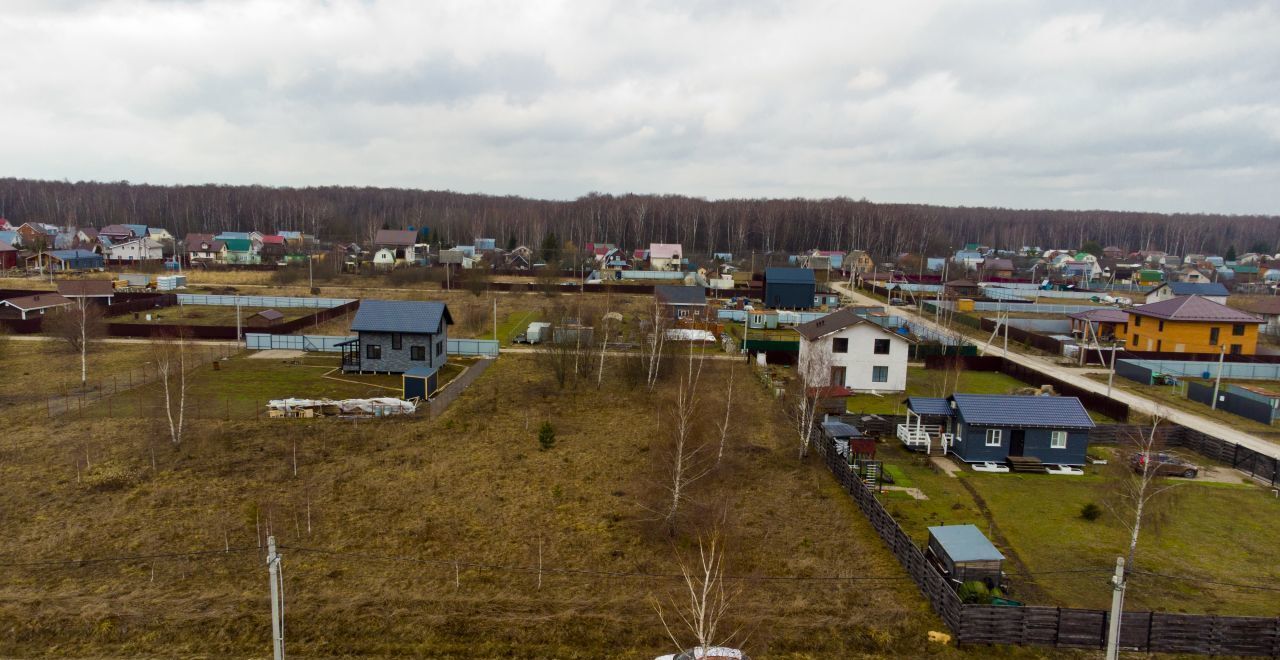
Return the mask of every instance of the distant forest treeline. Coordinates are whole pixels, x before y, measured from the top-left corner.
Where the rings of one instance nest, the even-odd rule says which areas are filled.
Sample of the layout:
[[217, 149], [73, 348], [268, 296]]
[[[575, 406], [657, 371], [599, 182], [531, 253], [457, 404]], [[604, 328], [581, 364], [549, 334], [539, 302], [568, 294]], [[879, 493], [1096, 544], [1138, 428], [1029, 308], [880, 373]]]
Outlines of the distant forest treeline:
[[180, 238], [189, 232], [256, 229], [263, 231], [294, 230], [316, 233], [321, 239], [368, 241], [378, 228], [430, 228], [432, 241], [468, 242], [477, 237], [495, 238], [500, 246], [510, 241], [537, 247], [549, 233], [578, 245], [595, 241], [634, 247], [654, 242], [679, 242], [690, 252], [796, 251], [809, 248], [868, 250], [878, 256], [925, 251], [934, 256], [972, 241], [1006, 249], [1029, 245], [1074, 249], [1091, 240], [1132, 250], [1150, 248], [1175, 254], [1253, 250], [1280, 251], [1280, 217], [1092, 211], [1023, 210], [880, 203], [848, 199], [737, 199], [713, 201], [674, 195], [588, 195], [569, 202], [425, 190], [359, 187], [278, 188], [258, 186], [200, 185], [159, 186], [118, 182], [68, 182], [0, 178], [0, 215], [14, 222], [34, 221], [98, 227], [119, 222], [163, 226]]

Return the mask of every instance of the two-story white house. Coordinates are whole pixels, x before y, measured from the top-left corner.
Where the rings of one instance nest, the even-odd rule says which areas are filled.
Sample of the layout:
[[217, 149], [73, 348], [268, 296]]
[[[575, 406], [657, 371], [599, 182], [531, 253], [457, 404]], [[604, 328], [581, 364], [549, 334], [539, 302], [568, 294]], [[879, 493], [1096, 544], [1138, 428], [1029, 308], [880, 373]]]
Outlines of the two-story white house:
[[105, 249], [105, 256], [108, 260], [131, 262], [156, 260], [157, 261], [164, 259], [162, 244], [146, 236], [112, 244]]
[[[853, 308], [847, 308], [795, 327], [801, 337], [799, 361], [802, 371], [807, 369], [814, 373], [803, 374], [810, 387], [830, 386], [843, 387], [860, 392], [900, 392], [906, 390], [909, 346], [916, 340], [883, 327], [857, 314]], [[819, 369], [828, 376], [827, 382], [817, 382], [821, 377]]]

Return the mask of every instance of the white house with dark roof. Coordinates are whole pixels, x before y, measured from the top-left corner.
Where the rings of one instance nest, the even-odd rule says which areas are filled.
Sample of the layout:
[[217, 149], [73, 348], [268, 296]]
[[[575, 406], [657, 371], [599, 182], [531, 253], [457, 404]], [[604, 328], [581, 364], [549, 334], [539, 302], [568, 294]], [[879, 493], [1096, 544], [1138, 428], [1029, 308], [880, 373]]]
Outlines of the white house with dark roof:
[[1195, 295], [1223, 305], [1227, 304], [1229, 292], [1224, 285], [1220, 283], [1203, 281], [1197, 282], [1182, 281], [1184, 282], [1168, 282], [1160, 285], [1146, 294], [1146, 303], [1159, 302], [1181, 296]]
[[[898, 392], [906, 390], [909, 347], [916, 342], [912, 337], [900, 334], [879, 325], [856, 313], [854, 309], [847, 308], [795, 327], [801, 337], [799, 365], [826, 365], [829, 370], [829, 380], [825, 382], [808, 382], [809, 387], [843, 387], [855, 392]], [[817, 374], [807, 374], [810, 379]]]

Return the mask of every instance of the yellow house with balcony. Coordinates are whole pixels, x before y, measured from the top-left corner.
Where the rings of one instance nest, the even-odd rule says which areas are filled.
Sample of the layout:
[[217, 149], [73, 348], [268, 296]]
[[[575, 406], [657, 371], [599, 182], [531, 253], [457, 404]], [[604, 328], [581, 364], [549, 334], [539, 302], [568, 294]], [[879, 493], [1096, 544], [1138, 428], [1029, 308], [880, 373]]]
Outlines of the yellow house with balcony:
[[1134, 307], [1127, 310], [1129, 315], [1127, 350], [1142, 352], [1188, 353], [1217, 354], [1223, 350], [1232, 355], [1252, 355], [1256, 354], [1259, 329], [1264, 322], [1262, 318], [1201, 297], [1192, 295], [1175, 297], [1164, 301]]

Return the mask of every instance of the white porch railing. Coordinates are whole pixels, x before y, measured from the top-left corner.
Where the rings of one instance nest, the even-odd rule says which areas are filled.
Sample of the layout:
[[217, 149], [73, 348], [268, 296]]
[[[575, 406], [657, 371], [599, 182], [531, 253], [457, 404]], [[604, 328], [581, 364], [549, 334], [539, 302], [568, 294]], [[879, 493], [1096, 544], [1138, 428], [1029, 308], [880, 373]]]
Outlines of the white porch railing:
[[[941, 436], [942, 427], [937, 425], [903, 424], [898, 424], [896, 430], [897, 437], [910, 449], [922, 449], [929, 454], [934, 443], [934, 437]], [[944, 454], [947, 448], [943, 446]]]

